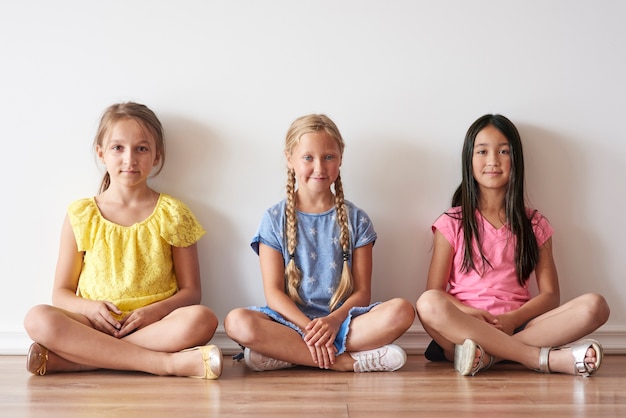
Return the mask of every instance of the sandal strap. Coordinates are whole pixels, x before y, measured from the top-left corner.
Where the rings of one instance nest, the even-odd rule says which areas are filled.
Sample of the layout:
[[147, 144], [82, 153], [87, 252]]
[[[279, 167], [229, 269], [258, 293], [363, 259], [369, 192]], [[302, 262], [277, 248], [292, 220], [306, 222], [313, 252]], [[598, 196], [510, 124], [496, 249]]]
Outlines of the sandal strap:
[[551, 347], [541, 347], [540, 349], [539, 362], [539, 367], [536, 371], [549, 374], [551, 372], [549, 368], [549, 354], [552, 349]]
[[[464, 376], [473, 376], [480, 371], [488, 369], [494, 362], [494, 356], [488, 354], [481, 346], [470, 339], [466, 339], [462, 344], [455, 346], [455, 351], [454, 366], [456, 370]], [[485, 356], [489, 356], [489, 360], [487, 363]], [[477, 349], [479, 354], [477, 359], [476, 356]]]
[[480, 370], [486, 370], [488, 369], [494, 364], [495, 360], [495, 356], [491, 355], [488, 356], [490, 356], [489, 363], [482, 369]]
[[[473, 376], [480, 371], [483, 371], [488, 369], [493, 365], [494, 361], [494, 356], [487, 354], [483, 348], [478, 344], [476, 344], [476, 347], [480, 352], [479, 360], [475, 368], [474, 366], [470, 372], [470, 376]], [[489, 362], [485, 365], [485, 356], [488, 355], [489, 357]]]
[[[602, 347], [598, 341], [591, 339], [585, 339], [571, 345], [571, 353], [574, 359], [574, 368], [575, 374], [587, 377], [595, 373], [600, 366], [603, 355]], [[596, 360], [595, 367], [590, 367], [585, 361], [587, 351], [590, 347], [595, 351], [596, 355], [595, 354]]]

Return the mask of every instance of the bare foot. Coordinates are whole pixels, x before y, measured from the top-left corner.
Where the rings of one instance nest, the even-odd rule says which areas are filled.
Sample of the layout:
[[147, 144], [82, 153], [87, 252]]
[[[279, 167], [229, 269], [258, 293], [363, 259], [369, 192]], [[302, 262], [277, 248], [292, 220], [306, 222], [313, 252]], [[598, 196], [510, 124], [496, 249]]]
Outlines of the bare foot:
[[[491, 355], [486, 352], [484, 352], [482, 361], [484, 362], [481, 366], [480, 364], [480, 370], [485, 370], [495, 363], [495, 357]], [[479, 367], [479, 366], [481, 359], [481, 350], [482, 349], [477, 346], [473, 365], [473, 368]]]

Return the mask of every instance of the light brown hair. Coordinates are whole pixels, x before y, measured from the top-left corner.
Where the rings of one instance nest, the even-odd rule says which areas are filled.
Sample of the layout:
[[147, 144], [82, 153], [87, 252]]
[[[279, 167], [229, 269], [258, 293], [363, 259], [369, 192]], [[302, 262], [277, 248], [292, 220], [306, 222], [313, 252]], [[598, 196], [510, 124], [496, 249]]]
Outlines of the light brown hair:
[[[127, 119], [131, 119], [135, 121], [154, 138], [159, 162], [158, 168], [153, 172], [152, 176], [156, 176], [162, 170], [165, 158], [165, 146], [163, 128], [159, 120], [153, 111], [146, 106], [135, 102], [125, 102], [111, 105], [104, 112], [100, 120], [99, 126], [93, 143], [94, 149], [104, 146], [104, 142], [114, 125], [121, 120]], [[106, 172], [101, 183], [98, 195], [107, 190], [110, 185], [110, 174]]]

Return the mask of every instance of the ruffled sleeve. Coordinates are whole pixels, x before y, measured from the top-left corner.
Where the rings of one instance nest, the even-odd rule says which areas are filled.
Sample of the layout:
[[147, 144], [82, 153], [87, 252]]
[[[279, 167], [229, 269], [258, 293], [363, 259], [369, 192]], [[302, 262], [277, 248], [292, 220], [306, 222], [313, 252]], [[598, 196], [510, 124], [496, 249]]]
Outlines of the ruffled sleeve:
[[187, 247], [197, 242], [205, 233], [205, 231], [188, 206], [182, 202], [168, 195], [162, 193], [159, 207], [155, 215], [154, 220], [158, 223], [161, 236], [167, 243], [175, 247]]
[[68, 217], [76, 239], [78, 251], [88, 251], [92, 249], [94, 238], [98, 236], [98, 231], [102, 226], [100, 220], [99, 211], [95, 203], [94, 198], [84, 198], [71, 203], [68, 208]]

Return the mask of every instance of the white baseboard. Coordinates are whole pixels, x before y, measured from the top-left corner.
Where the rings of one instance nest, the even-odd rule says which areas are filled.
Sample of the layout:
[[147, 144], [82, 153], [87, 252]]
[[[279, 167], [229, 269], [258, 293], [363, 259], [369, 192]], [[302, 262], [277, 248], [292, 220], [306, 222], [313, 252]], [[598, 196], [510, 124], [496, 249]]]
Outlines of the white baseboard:
[[[626, 354], [626, 328], [619, 326], [604, 326], [589, 336], [601, 342], [606, 354]], [[0, 332], [0, 355], [25, 355], [32, 341], [25, 332]], [[402, 347], [409, 354], [422, 354], [431, 339], [425, 332], [420, 325], [414, 325], [401, 337], [395, 343]], [[220, 347], [225, 354], [235, 354], [241, 351], [239, 345], [227, 337], [222, 326], [220, 324], [211, 343]]]

